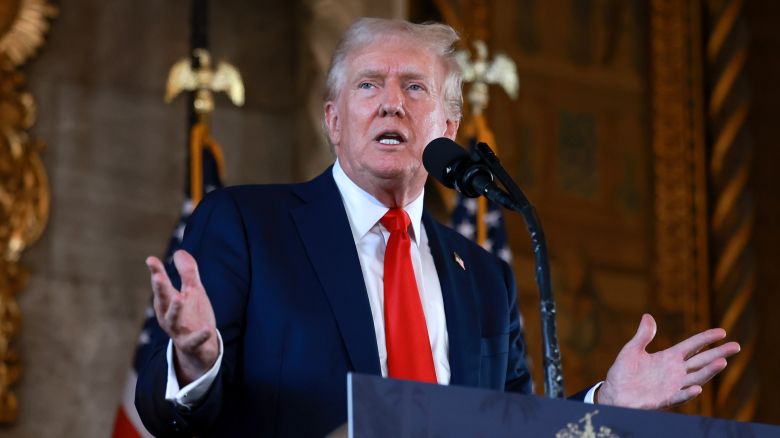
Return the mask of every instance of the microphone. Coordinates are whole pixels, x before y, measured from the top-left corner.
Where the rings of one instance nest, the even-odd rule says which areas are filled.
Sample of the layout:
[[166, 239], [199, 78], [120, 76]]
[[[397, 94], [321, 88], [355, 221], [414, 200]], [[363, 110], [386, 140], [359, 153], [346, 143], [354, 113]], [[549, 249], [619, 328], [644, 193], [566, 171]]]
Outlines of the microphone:
[[474, 159], [460, 146], [449, 138], [443, 137], [432, 140], [423, 151], [423, 165], [429, 173], [446, 187], [455, 189], [466, 197], [475, 198], [484, 195], [489, 199], [507, 208], [518, 211], [523, 207], [495, 184], [493, 173], [487, 164], [483, 162], [481, 158]]
[[495, 187], [493, 174], [485, 165], [472, 159], [466, 151], [456, 143], [448, 138], [442, 137], [433, 140], [427, 145], [423, 153], [423, 165], [431, 175], [448, 188], [455, 189], [467, 197], [475, 198], [485, 194], [489, 185]]
[[[543, 366], [545, 377], [545, 393], [551, 398], [562, 398], [564, 393], [562, 371], [555, 319], [556, 311], [551, 286], [549, 263], [546, 241], [542, 227], [534, 208], [503, 167], [489, 146], [483, 143], [477, 143], [470, 154], [452, 140], [443, 137], [435, 139], [428, 144], [423, 152], [423, 163], [427, 172], [447, 187], [456, 189], [465, 196], [474, 198], [482, 195], [504, 207], [521, 214], [527, 226], [533, 247], [536, 269], [535, 274], [540, 296], [540, 313], [542, 324], [543, 352]], [[498, 187], [494, 181], [494, 175], [509, 192], [508, 193]]]

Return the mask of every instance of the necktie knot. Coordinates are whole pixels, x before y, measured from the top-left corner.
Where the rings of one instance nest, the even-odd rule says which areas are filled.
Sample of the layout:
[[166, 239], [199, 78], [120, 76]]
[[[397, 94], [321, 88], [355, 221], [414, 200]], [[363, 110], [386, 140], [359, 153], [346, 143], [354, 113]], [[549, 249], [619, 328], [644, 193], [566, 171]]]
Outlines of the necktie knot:
[[402, 231], [400, 232], [406, 233], [411, 221], [407, 213], [401, 208], [392, 208], [379, 220], [385, 228], [392, 233]]

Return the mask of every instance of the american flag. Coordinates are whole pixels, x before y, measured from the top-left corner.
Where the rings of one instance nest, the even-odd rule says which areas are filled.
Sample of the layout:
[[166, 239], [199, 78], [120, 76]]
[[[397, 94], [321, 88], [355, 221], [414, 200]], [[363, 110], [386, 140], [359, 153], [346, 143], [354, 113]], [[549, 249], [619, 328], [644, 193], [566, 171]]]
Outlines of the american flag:
[[[486, 228], [485, 242], [478, 242], [484, 249], [512, 265], [512, 256], [508, 241], [503, 214], [501, 207], [485, 198], [482, 202], [486, 202], [486, 207], [482, 218]], [[477, 242], [478, 214], [478, 204], [482, 198], [468, 198], [458, 192], [456, 206], [452, 213], [450, 226], [463, 236], [473, 241]], [[477, 143], [473, 137], [470, 143], [472, 147]]]
[[[167, 335], [158, 326], [150, 298], [149, 304], [145, 311], [145, 320], [139, 336], [133, 362], [133, 367], [129, 370], [127, 379], [123, 389], [121, 402], [117, 410], [112, 438], [128, 438], [153, 437], [144, 427], [139, 417], [134, 404], [137, 373], [140, 366], [146, 362], [153, 351], [153, 346], [167, 339]], [[174, 284], [178, 282], [178, 274], [172, 262], [173, 253], [181, 247], [183, 236], [187, 221], [195, 207], [191, 195], [189, 179], [185, 185], [184, 195], [185, 199], [182, 206], [179, 219], [172, 233], [164, 258], [167, 272]], [[202, 183], [203, 189], [201, 193], [208, 193], [223, 186], [217, 161], [209, 148], [205, 146], [202, 150]], [[213, 147], [219, 148], [214, 142]]]
[[[486, 240], [480, 245], [486, 250], [494, 254], [511, 265], [512, 255], [508, 243], [503, 215], [501, 207], [488, 200], [486, 200], [487, 206], [483, 219], [486, 226]], [[476, 241], [477, 225], [477, 217], [478, 199], [466, 197], [459, 193], [456, 205], [451, 218], [451, 226], [459, 233], [468, 239]]]

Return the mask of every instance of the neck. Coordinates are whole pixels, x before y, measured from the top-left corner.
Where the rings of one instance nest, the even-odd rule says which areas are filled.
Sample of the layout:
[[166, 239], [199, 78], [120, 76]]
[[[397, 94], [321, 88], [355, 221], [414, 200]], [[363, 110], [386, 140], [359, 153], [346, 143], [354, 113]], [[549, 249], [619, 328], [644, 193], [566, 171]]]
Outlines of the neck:
[[358, 185], [374, 197], [384, 205], [389, 208], [401, 208], [415, 200], [421, 193], [423, 188], [422, 184], [415, 187], [403, 187], [399, 188], [393, 187], [375, 187], [370, 189], [358, 184]]
[[402, 175], [398, 177], [383, 178], [379, 178], [369, 174], [358, 172], [340, 162], [342, 169], [348, 178], [363, 190], [375, 198], [385, 206], [389, 208], [401, 208], [415, 200], [422, 193], [427, 175], [424, 171], [421, 175]]

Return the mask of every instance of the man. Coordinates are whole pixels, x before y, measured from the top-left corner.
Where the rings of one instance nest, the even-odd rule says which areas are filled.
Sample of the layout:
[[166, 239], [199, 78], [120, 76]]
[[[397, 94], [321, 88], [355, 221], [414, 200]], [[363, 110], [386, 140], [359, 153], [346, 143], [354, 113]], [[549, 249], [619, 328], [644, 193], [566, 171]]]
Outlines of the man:
[[[338, 161], [320, 176], [305, 184], [235, 187], [217, 192], [204, 199], [189, 222], [182, 250], [173, 256], [182, 284], [172, 285], [161, 262], [152, 256], [146, 260], [152, 274], [157, 320], [167, 336], [159, 336], [158, 351], [140, 372], [135, 403], [147, 428], [157, 435], [199, 435], [322, 436], [346, 420], [345, 373], [352, 371], [433, 382], [524, 392], [530, 392], [530, 378], [525, 365], [513, 276], [508, 265], [434, 220], [422, 210], [423, 188], [427, 175], [421, 163], [423, 149], [434, 137], [456, 137], [461, 111], [460, 76], [451, 51], [458, 38], [454, 30], [441, 24], [415, 25], [399, 20], [361, 19], [348, 30], [335, 53], [328, 76], [323, 118]], [[667, 350], [649, 355], [644, 349], [656, 333], [653, 318], [645, 314], [635, 337], [623, 348], [600, 388], [591, 388], [585, 399], [624, 406], [655, 408], [681, 403], [697, 395], [705, 382], [726, 366], [725, 358], [740, 349], [735, 342], [698, 352], [726, 335], [720, 328], [703, 332]]]

